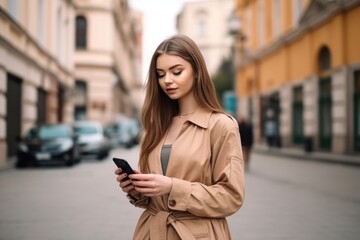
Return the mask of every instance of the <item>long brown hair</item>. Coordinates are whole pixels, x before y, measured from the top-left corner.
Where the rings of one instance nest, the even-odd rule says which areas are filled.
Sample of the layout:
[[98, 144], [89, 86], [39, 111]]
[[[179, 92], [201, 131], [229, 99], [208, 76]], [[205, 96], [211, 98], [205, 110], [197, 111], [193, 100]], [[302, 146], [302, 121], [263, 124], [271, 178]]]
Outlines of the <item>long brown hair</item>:
[[165, 40], [158, 46], [153, 55], [150, 64], [148, 74], [148, 79], [146, 85], [146, 95], [141, 115], [141, 119], [144, 133], [141, 143], [140, 156], [140, 160], [139, 165], [142, 172], [148, 172], [147, 159], [150, 153], [159, 143], [164, 136], [167, 130], [170, 126], [173, 118], [179, 111], [178, 102], [169, 98], [162, 90], [158, 82], [156, 69], [156, 65], [158, 57], [163, 54], [175, 55], [180, 57], [190, 63], [193, 69], [195, 81], [193, 86], [195, 98], [200, 107], [208, 109], [214, 112], [223, 112], [223, 111], [217, 99], [214, 85], [209, 76], [203, 56], [194, 41], [185, 35], [177, 34]]

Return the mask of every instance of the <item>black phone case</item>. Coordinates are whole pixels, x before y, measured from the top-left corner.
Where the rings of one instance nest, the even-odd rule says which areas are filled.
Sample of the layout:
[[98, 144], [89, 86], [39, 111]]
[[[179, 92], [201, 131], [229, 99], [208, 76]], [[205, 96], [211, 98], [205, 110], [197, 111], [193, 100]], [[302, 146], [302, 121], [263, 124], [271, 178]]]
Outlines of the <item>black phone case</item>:
[[118, 166], [117, 167], [121, 168], [123, 172], [127, 173], [128, 175], [132, 174], [136, 174], [135, 173], [134, 171], [126, 160], [117, 158], [113, 158], [114, 163]]

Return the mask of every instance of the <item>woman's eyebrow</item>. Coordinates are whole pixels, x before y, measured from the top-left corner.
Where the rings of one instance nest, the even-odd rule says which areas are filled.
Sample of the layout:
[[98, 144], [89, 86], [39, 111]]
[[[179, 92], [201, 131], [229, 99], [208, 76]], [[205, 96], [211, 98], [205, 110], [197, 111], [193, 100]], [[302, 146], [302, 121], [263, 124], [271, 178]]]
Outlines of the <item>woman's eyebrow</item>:
[[[172, 66], [168, 69], [171, 70], [179, 66], [184, 66], [181, 64], [176, 64]], [[156, 68], [156, 71], [163, 71], [163, 69]]]

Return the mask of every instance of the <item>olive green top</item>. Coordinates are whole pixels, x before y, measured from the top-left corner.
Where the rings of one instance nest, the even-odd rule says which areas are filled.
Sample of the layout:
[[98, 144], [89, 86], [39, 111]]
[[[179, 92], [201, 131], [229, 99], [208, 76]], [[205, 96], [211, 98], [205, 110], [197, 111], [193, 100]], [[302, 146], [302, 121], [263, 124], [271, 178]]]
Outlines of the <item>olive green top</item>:
[[166, 175], [166, 171], [168, 163], [171, 150], [172, 146], [173, 145], [163, 145], [162, 149], [161, 150], [161, 163], [163, 174]]

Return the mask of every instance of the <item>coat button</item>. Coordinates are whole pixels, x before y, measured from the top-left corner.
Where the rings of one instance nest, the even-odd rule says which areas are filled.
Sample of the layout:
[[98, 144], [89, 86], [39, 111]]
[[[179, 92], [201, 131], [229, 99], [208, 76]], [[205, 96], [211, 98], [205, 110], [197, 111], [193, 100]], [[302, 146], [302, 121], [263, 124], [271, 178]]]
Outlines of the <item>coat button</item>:
[[174, 199], [170, 199], [169, 201], [169, 205], [172, 207], [174, 207], [176, 205], [176, 201]]

